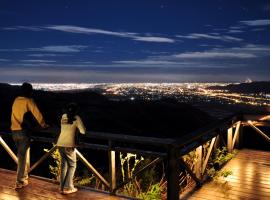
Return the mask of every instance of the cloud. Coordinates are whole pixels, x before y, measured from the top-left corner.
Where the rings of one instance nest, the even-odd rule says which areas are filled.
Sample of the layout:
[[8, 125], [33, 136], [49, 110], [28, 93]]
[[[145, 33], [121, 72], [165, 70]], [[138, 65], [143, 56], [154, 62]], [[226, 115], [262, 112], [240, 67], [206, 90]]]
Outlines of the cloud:
[[90, 34], [99, 34], [115, 36], [124, 37], [130, 37], [136, 35], [136, 33], [124, 32], [116, 32], [99, 29], [92, 28], [88, 28], [76, 26], [66, 25], [54, 25], [50, 26], [47, 26], [43, 28], [54, 30], [66, 32], [73, 33]]
[[87, 46], [81, 45], [61, 45], [57, 46], [46, 46], [39, 48], [33, 48], [28, 50], [36, 51], [53, 52], [66, 53], [75, 52], [79, 52], [86, 48], [87, 48]]
[[232, 29], [231, 30], [235, 29], [238, 30], [244, 28], [243, 26], [232, 26], [228, 28]]
[[0, 62], [7, 62], [11, 60], [8, 59], [0, 59]]
[[0, 52], [12, 52], [12, 51], [16, 52], [20, 51], [25, 52], [44, 52], [61, 53], [73, 53], [80, 52], [88, 47], [89, 46], [81, 45], [53, 45], [51, 46], [46, 46], [38, 48], [34, 48], [18, 49], [0, 49]]
[[[17, 81], [22, 79], [27, 80], [51, 82], [59, 81], [90, 82], [88, 81], [114, 82], [125, 81], [129, 82], [136, 81], [140, 81], [144, 82], [148, 80], [167, 82], [170, 81], [184, 80], [188, 81], [195, 80], [193, 81], [205, 80], [203, 81], [216, 80], [221, 81], [230, 80], [230, 77], [235, 76], [235, 79], [242, 77], [250, 76], [254, 79], [262, 80], [266, 80], [269, 75], [269, 66], [270, 62], [268, 58], [270, 55], [270, 46], [253, 44], [248, 44], [240, 47], [220, 48], [213, 48], [207, 51], [185, 52], [174, 53], [167, 55], [149, 56], [143, 59], [122, 60], [118, 60], [101, 64], [88, 61], [83, 61], [70, 63], [56, 62], [58, 63], [32, 62], [4, 63], [0, 68], [1, 78], [6, 81], [17, 80]], [[189, 75], [194, 76], [194, 79], [190, 78]], [[226, 80], [223, 76], [227, 76]], [[13, 69], [15, 71], [9, 71]]]
[[217, 59], [234, 58], [238, 58], [242, 59], [247, 58], [255, 58], [256, 56], [252, 54], [246, 53], [239, 53], [221, 52], [190, 52], [186, 53], [182, 53], [174, 55], [175, 58], [197, 58], [195, 59], [200, 58]]
[[59, 54], [53, 54], [46, 53], [42, 54], [30, 54], [27, 56], [36, 57], [53, 57], [61, 55]]
[[[264, 45], [247, 44], [247, 45], [241, 47], [237, 47], [229, 48], [225, 51], [236, 53], [240, 53], [238, 52], [252, 54], [259, 58], [265, 57], [270, 57], [270, 46]], [[267, 58], [266, 58], [266, 60], [270, 60]]]
[[94, 34], [98, 34], [112, 36], [125, 38], [129, 38], [136, 41], [146, 42], [165, 43], [173, 43], [176, 41], [172, 38], [164, 37], [148, 36], [140, 33], [126, 32], [121, 32], [111, 31], [100, 29], [93, 28], [83, 27], [68, 25], [51, 25], [49, 26], [39, 26], [41, 27], [33, 26], [23, 26], [5, 27], [1, 29], [4, 30], [21, 30], [36, 31], [40, 31], [51, 30], [65, 32], [69, 33], [82, 34], [90, 35]]
[[124, 64], [133, 64], [137, 65], [135, 64], [140, 65], [164, 65], [173, 64], [177, 64], [177, 62], [169, 61], [153, 60], [130, 60], [126, 61], [113, 61], [113, 63]]
[[14, 26], [12, 27], [3, 27], [2, 30], [21, 30], [36, 31], [42, 31], [44, 30], [40, 27], [34, 26]]
[[57, 61], [49, 60], [33, 60], [29, 59], [27, 60], [19, 60], [22, 62], [36, 63], [53, 63]]
[[235, 47], [231, 49], [238, 49], [244, 51], [244, 50], [247, 51], [247, 50], [250, 51], [269, 51], [270, 54], [270, 46], [264, 45], [246, 44], [248, 45], [246, 45], [242, 47]]
[[[149, 56], [144, 59], [132, 60], [127, 60], [113, 61], [111, 67], [115, 67], [146, 68], [153, 68], [157, 67], [164, 68], [179, 68], [179, 69], [187, 67], [198, 68], [214, 68], [212, 69], [221, 68], [225, 68], [236, 67], [243, 66], [241, 67], [250, 66], [256, 66], [258, 61], [259, 63], [261, 59], [267, 58], [270, 54], [270, 46], [262, 45], [248, 44], [243, 46], [237, 47], [226, 48], [221, 46], [218, 47], [212, 46], [213, 48], [207, 51], [202, 51], [177, 53], [169, 55], [165, 55]], [[243, 62], [243, 60], [247, 60], [248, 58], [248, 62]], [[219, 61], [222, 60], [222, 62]]]
[[25, 51], [29, 51], [25, 49], [0, 49], [0, 52], [14, 52]]
[[239, 30], [231, 29], [233, 30], [229, 30], [228, 33], [234, 33], [232, 34], [237, 33], [243, 33], [245, 31]]
[[210, 47], [219, 48], [224, 47], [222, 45], [218, 45], [206, 44], [202, 44], [198, 46], [206, 47]]
[[86, 83], [125, 82], [131, 83], [135, 82], [204, 82], [215, 81], [220, 82], [225, 81], [229, 82], [234, 81], [238, 82], [249, 77], [254, 80], [269, 80], [269, 69], [254, 73], [255, 71], [251, 69], [243, 67], [235, 68], [232, 71], [232, 68], [204, 68], [198, 69], [198, 67], [174, 68], [168, 68], [164, 69], [156, 68], [149, 68], [146, 70], [143, 68], [137, 69], [127, 68], [120, 71], [108, 68], [103, 70], [87, 69], [81, 68], [77, 69], [71, 68], [65, 68], [46, 67], [42, 68], [36, 67], [0, 67], [0, 73], [1, 71], [0, 82], [18, 83], [26, 81], [40, 83], [40, 82], [47, 83], [71, 83], [69, 82], [78, 83]]
[[134, 37], [133, 39], [137, 41], [152, 42], [167, 43], [173, 43], [176, 41], [174, 40], [169, 38], [159, 37], [145, 37], [142, 36], [138, 37]]
[[[213, 48], [207, 51], [186, 52], [167, 55], [149, 56], [144, 59], [132, 60], [126, 60], [114, 61], [112, 66], [119, 67], [132, 67], [136, 68], [140, 67], [151, 68], [155, 67], [166, 68], [170, 68], [175, 67], [180, 69], [184, 67], [203, 68], [226, 68], [243, 66], [256, 66], [260, 60], [270, 56], [270, 46], [262, 45], [249, 44], [239, 47], [225, 48], [223, 47]], [[243, 62], [243, 60], [247, 60], [248, 58], [248, 62]], [[222, 62], [219, 61], [222, 60]]]
[[241, 23], [248, 26], [265, 26], [270, 25], [270, 19], [263, 19], [261, 20], [252, 20], [240, 21], [240, 23]]
[[137, 41], [150, 42], [169, 43], [171, 43], [176, 42], [173, 39], [165, 37], [143, 36], [138, 33], [124, 32], [117, 32], [99, 29], [82, 27], [66, 25], [55, 25], [53, 26], [49, 26], [45, 27], [45, 28], [53, 30], [57, 30], [60, 31], [73, 33], [88, 34], [100, 34], [114, 36], [121, 37], [130, 38]]
[[235, 37], [228, 36], [226, 35], [207, 34], [195, 33], [191, 33], [193, 34], [185, 35], [177, 35], [175, 36], [179, 38], [194, 39], [206, 39], [219, 40], [227, 42], [239, 42], [243, 40], [243, 39]]
[[195, 52], [187, 52], [171, 55], [172, 58], [185, 59], [226, 59], [229, 61], [233, 59], [240, 59], [242, 63], [242, 59], [250, 59], [255, 58], [257, 59], [270, 56], [270, 46], [265, 45], [249, 44], [248, 44], [243, 46], [238, 47], [224, 48], [214, 48], [207, 51]]
[[26, 62], [22, 63], [15, 63], [14, 66], [18, 66], [31, 67], [48, 67], [68, 69], [67, 68], [75, 69], [80, 67], [81, 68], [86, 68], [84, 69], [94, 67], [98, 66], [93, 64], [94, 63], [83, 63], [85, 62], [77, 63], [71, 63], [67, 64], [63, 63], [45, 62]]
[[94, 64], [96, 62], [90, 61], [84, 61], [80, 63], [89, 64]]

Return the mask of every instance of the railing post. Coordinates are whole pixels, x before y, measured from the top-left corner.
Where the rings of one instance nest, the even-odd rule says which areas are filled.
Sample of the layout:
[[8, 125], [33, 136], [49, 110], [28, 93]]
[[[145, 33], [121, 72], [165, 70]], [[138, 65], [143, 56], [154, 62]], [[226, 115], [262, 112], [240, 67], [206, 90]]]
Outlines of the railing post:
[[197, 161], [195, 165], [195, 173], [198, 179], [201, 179], [202, 177], [202, 145], [200, 145], [200, 146], [196, 148], [196, 155]]
[[243, 136], [244, 138], [243, 129], [244, 127], [241, 123], [239, 130], [239, 135], [237, 143], [237, 147], [238, 149], [242, 149], [243, 147], [244, 140]]
[[30, 145], [26, 152], [26, 170], [29, 174], [30, 171]]
[[227, 131], [227, 148], [229, 153], [233, 152], [232, 151], [232, 147], [233, 137], [233, 129], [231, 126]]
[[113, 142], [109, 141], [109, 169], [110, 181], [109, 179], [110, 185], [110, 193], [113, 194], [116, 187], [116, 168], [115, 155], [115, 151], [114, 151], [110, 148], [112, 148], [112, 143]]
[[167, 199], [170, 200], [179, 200], [179, 173], [180, 169], [179, 168], [179, 164], [177, 154], [177, 149], [175, 148], [170, 148], [167, 155], [167, 174], [166, 172], [167, 178]]
[[205, 170], [210, 157], [212, 153], [213, 148], [216, 140], [216, 137], [215, 137], [211, 139], [211, 142], [209, 147], [208, 150], [205, 160], [203, 161], [202, 172], [201, 174], [204, 175]]
[[241, 125], [241, 121], [238, 121], [236, 124], [235, 132], [233, 138], [232, 145], [232, 149], [238, 148], [239, 144], [239, 138]]

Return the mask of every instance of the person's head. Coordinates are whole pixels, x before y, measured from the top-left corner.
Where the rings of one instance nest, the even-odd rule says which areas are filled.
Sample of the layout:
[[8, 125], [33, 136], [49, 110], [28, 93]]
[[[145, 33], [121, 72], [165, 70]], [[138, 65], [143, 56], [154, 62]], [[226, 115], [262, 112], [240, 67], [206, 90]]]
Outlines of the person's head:
[[66, 110], [68, 119], [68, 123], [72, 124], [75, 119], [75, 115], [77, 114], [78, 109], [78, 105], [76, 103], [72, 102], [72, 103], [67, 104]]
[[33, 88], [31, 84], [26, 82], [24, 82], [21, 87], [21, 90], [22, 96], [27, 97], [31, 97], [33, 92]]

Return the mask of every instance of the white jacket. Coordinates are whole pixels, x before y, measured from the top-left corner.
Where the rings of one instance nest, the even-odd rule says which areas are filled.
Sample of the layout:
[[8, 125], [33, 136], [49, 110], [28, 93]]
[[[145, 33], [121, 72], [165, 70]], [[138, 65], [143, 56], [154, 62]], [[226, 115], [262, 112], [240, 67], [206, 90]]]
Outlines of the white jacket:
[[67, 114], [63, 114], [61, 121], [61, 132], [60, 134], [56, 145], [58, 146], [65, 147], [74, 147], [75, 145], [75, 137], [76, 129], [78, 128], [80, 133], [84, 135], [86, 130], [83, 123], [80, 117], [76, 115], [75, 118], [75, 119], [72, 124], [69, 124]]

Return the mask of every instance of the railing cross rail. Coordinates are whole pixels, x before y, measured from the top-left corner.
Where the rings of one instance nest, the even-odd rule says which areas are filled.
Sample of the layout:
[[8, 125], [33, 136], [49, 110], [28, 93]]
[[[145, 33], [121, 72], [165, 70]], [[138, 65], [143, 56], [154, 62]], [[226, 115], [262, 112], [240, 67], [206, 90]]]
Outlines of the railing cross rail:
[[[269, 137], [255, 125], [265, 125], [270, 124], [269, 112], [267, 115], [263, 114], [258, 116], [252, 115], [234, 115], [209, 125], [203, 128], [185, 135], [183, 137], [174, 139], [133, 136], [121, 134], [91, 132], [87, 132], [89, 141], [81, 142], [78, 148], [87, 148], [108, 151], [109, 167], [109, 181], [107, 181], [79, 151], [76, 147], [76, 153], [79, 158], [95, 176], [98, 179], [108, 188], [111, 194], [115, 194], [120, 188], [129, 183], [139, 174], [150, 167], [164, 160], [167, 165], [166, 171], [167, 183], [167, 199], [171, 200], [175, 200], [179, 199], [179, 179], [180, 169], [185, 170], [199, 186], [203, 183], [208, 163], [214, 148], [218, 143], [217, 137], [224, 141], [225, 144], [220, 144], [228, 147], [228, 151], [231, 152], [240, 141], [242, 136], [241, 131], [243, 126], [249, 125], [267, 140], [270, 141]], [[150, 163], [144, 166], [129, 178], [117, 186], [116, 173], [116, 158], [117, 152], [122, 152], [133, 153], [155, 157]], [[183, 161], [182, 156], [194, 150], [197, 149], [198, 163], [197, 161], [195, 171], [191, 168]], [[0, 132], [0, 143], [17, 164], [17, 157], [6, 143], [2, 137], [4, 135], [11, 136], [11, 133], [6, 133]], [[54, 146], [37, 161], [33, 164], [29, 170], [31, 172], [50, 155], [58, 148]], [[31, 138], [31, 140], [54, 144], [54, 138], [35, 136]], [[58, 132], [60, 129], [54, 128], [55, 129], [41, 131], [49, 136], [51, 132]], [[208, 143], [208, 150], [202, 151], [202, 145]], [[219, 137], [224, 135], [227, 134], [227, 137]]]

